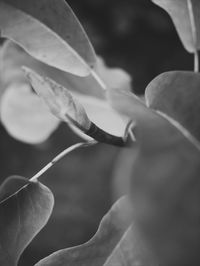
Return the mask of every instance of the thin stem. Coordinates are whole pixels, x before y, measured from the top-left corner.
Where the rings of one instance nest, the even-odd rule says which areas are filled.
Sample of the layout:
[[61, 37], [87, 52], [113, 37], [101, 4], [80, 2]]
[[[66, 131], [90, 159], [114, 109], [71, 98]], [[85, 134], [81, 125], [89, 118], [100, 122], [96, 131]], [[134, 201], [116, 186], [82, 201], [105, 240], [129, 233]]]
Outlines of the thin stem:
[[136, 140], [135, 136], [134, 135], [132, 129], [134, 128], [130, 128], [128, 132], [130, 137], [133, 142], [137, 141]]
[[199, 72], [199, 55], [197, 49], [194, 54], [194, 72]]
[[30, 181], [36, 182], [38, 178], [50, 168], [56, 163], [63, 158], [63, 157], [71, 152], [76, 149], [81, 147], [85, 147], [96, 144], [98, 142], [94, 141], [89, 141], [91, 142], [84, 142], [75, 144], [69, 147], [60, 153], [55, 157], [54, 157], [52, 161], [50, 162], [37, 173], [30, 179]]
[[104, 82], [97, 73], [93, 70], [92, 69], [91, 73], [93, 77], [94, 77], [104, 90], [108, 89], [107, 88], [106, 84]]
[[133, 131], [133, 130], [135, 126], [135, 122], [131, 120], [130, 120], [127, 125], [125, 130], [124, 141], [125, 142], [127, 142], [127, 140], [129, 137], [131, 141], [134, 142], [136, 141]]

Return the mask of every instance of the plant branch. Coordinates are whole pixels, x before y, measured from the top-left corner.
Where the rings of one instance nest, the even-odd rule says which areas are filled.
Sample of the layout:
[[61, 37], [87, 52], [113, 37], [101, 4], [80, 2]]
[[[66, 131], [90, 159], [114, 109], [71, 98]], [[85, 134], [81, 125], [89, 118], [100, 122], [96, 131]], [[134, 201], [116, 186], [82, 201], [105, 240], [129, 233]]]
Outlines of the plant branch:
[[106, 84], [104, 82], [97, 73], [93, 70], [91, 70], [91, 73], [92, 75], [104, 90], [108, 89], [107, 88]]
[[194, 72], [199, 72], [199, 56], [198, 51], [197, 49], [194, 53]]
[[31, 178], [30, 177], [30, 181], [36, 182], [38, 178], [50, 168], [56, 163], [60, 160], [66, 155], [73, 151], [74, 150], [78, 149], [77, 148], [90, 146], [95, 144], [98, 142], [94, 141], [89, 141], [91, 142], [84, 142], [75, 144], [67, 148], [56, 156], [56, 158], [55, 156], [51, 162], [50, 162], [37, 173]]

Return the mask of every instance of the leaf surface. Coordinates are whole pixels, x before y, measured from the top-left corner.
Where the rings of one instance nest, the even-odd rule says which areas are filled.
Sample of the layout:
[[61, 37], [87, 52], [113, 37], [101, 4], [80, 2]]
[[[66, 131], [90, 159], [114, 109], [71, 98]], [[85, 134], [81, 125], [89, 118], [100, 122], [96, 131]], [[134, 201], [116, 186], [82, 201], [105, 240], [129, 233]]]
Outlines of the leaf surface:
[[192, 72], [180, 71], [172, 71], [170, 72], [163, 73], [155, 78], [146, 88], [145, 95], [146, 101], [149, 107], [162, 112], [175, 119], [181, 124], [189, 131], [198, 139], [200, 140], [200, 123], [199, 118], [200, 108], [199, 104], [200, 100], [200, 74]]
[[75, 266], [102, 266], [106, 261], [108, 257], [112, 252], [128, 227], [130, 226], [132, 218], [132, 212], [130, 207], [129, 202], [126, 197], [120, 199], [116, 202], [108, 213], [104, 216], [97, 232], [93, 238], [88, 242], [82, 245], [75, 247], [58, 251], [46, 258], [37, 263], [36, 266], [61, 266], [66, 265]]
[[125, 115], [134, 121], [136, 121], [136, 126], [134, 132], [136, 135], [137, 139], [140, 143], [141, 147], [148, 150], [152, 152], [156, 149], [164, 146], [170, 145], [175, 142], [183, 141], [192, 145], [198, 150], [200, 149], [200, 144], [198, 140], [188, 131], [179, 123], [169, 116], [165, 115], [164, 113], [160, 112], [159, 113], [154, 110], [147, 107], [135, 94], [118, 90], [108, 90], [107, 95], [108, 99], [115, 110]]
[[[85, 77], [80, 77], [57, 69], [53, 67], [48, 66], [39, 61], [34, 59], [16, 44], [10, 41], [6, 41], [4, 44], [2, 49], [0, 50], [2, 63], [1, 68], [2, 75], [1, 79], [7, 84], [11, 78], [15, 79], [17, 74], [22, 77], [19, 79], [23, 79], [21, 67], [26, 66], [32, 69], [41, 75], [46, 76], [52, 79], [58, 83], [65, 87], [72, 92], [76, 92], [86, 96], [92, 96], [99, 99], [105, 99], [105, 91], [100, 84], [96, 78], [91, 74]], [[124, 70], [117, 68], [113, 68], [107, 67], [103, 60], [99, 57], [97, 57], [96, 73], [99, 77], [104, 82], [107, 89], [112, 88], [116, 88], [131, 91], [131, 78]]]
[[[158, 259], [160, 265], [173, 265], [180, 266], [199, 265], [200, 261], [199, 250], [200, 241], [199, 216], [199, 191], [200, 183], [199, 179], [200, 163], [200, 149], [199, 142], [193, 139], [191, 135], [168, 117], [158, 113], [148, 108], [138, 100], [135, 96], [128, 93], [123, 93], [115, 90], [111, 92], [110, 99], [114, 107], [119, 111], [125, 113], [131, 118], [137, 120], [137, 126], [134, 131], [137, 141], [133, 147], [134, 151], [131, 149], [127, 149], [127, 153], [124, 159], [131, 158], [124, 174], [128, 176], [131, 180], [132, 202], [134, 211], [135, 225], [139, 232], [141, 233], [146, 244], [152, 248], [153, 255]], [[135, 149], [138, 149], [137, 156], [132, 156]]]
[[51, 214], [54, 202], [53, 196], [50, 190], [45, 186], [38, 182], [31, 182], [24, 178], [18, 176], [14, 176], [7, 179], [0, 188], [0, 215], [1, 219], [0, 224], [0, 265], [9, 266], [16, 266], [22, 252], [35, 236], [44, 226], [47, 222]]
[[188, 52], [195, 52], [195, 51], [200, 49], [200, 1], [198, 0], [152, 0], [153, 2], [168, 12], [171, 17], [180, 37], [181, 40], [185, 48]]
[[101, 57], [97, 57], [97, 64], [96, 71], [97, 73], [104, 82], [107, 88], [107, 89], [112, 88], [116, 88], [127, 91], [131, 91], [131, 76], [126, 72], [123, 69], [111, 67], [106, 66], [105, 62], [104, 61]]
[[87, 76], [90, 72], [90, 67], [94, 67], [96, 63], [95, 53], [82, 27], [75, 16], [72, 10], [64, 0], [43, 0], [36, 3], [30, 0], [0, 0], [0, 21], [1, 35], [14, 41], [24, 48], [29, 54], [41, 61], [49, 65], [68, 72], [81, 76]]
[[138, 232], [137, 228], [134, 228], [134, 225], [129, 227], [110, 256], [103, 265], [104, 266], [134, 266], [136, 265], [141, 266], [145, 265], [152, 266], [156, 266], [160, 265], [158, 264], [150, 251], [150, 249], [145, 246], [144, 241], [142, 241], [141, 237], [138, 233]]
[[[14, 43], [7, 41], [4, 45], [1, 51], [2, 52], [1, 77], [2, 86], [1, 90], [2, 94], [9, 87], [15, 88], [17, 94], [17, 89], [21, 87], [14, 84], [16, 83], [28, 87], [28, 81], [20, 67], [24, 65], [34, 70], [42, 76], [48, 77], [69, 90], [73, 97], [75, 97], [83, 106], [90, 120], [105, 131], [117, 136], [123, 136], [128, 121], [115, 112], [108, 104], [105, 97], [105, 92], [97, 81], [92, 75], [85, 77], [80, 77], [64, 72], [52, 67], [50, 67], [36, 60], [30, 56], [22, 49]], [[131, 80], [128, 74], [119, 69], [108, 68], [100, 58], [97, 65], [97, 72], [108, 87], [119, 88], [122, 90], [131, 90]], [[23, 115], [26, 113], [31, 113], [34, 105], [26, 105], [27, 111], [24, 108]], [[36, 122], [34, 129], [39, 134], [41, 128], [38, 128]], [[81, 137], [87, 138], [86, 134], [81, 134]], [[16, 119], [16, 122], [19, 118], [19, 115]], [[31, 120], [29, 118], [28, 125], [29, 124]], [[23, 142], [23, 134], [21, 139]], [[36, 108], [36, 111], [41, 109]], [[31, 95], [35, 98], [34, 94]], [[14, 111], [18, 114], [17, 110]], [[26, 128], [25, 122], [24, 127]], [[78, 134], [80, 135], [80, 130]], [[22, 97], [21, 101], [23, 101]]]
[[34, 144], [39, 143], [45, 141], [58, 126], [60, 121], [51, 114], [46, 106], [38, 96], [32, 92], [30, 86], [27, 84], [15, 83], [17, 84], [11, 84], [4, 93], [1, 99], [0, 104], [0, 115], [2, 124], [4, 125], [9, 134], [18, 140], [29, 143]]
[[91, 123], [82, 105], [72, 96], [68, 90], [59, 84], [48, 78], [39, 75], [33, 71], [27, 68], [24, 68], [26, 75], [30, 82], [33, 88], [36, 92], [44, 101], [47, 105], [52, 113], [63, 121], [69, 123], [71, 123], [86, 132], [90, 127]]

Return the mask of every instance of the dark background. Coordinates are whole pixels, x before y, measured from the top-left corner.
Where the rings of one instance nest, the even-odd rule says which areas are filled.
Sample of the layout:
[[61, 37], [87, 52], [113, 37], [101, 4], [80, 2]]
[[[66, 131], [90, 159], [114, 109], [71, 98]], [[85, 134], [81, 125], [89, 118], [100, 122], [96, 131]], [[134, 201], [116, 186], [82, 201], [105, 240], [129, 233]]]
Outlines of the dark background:
[[[138, 94], [142, 94], [150, 81], [161, 72], [172, 70], [193, 70], [193, 58], [183, 49], [169, 16], [159, 8], [152, 4], [150, 0], [69, 0], [68, 2], [83, 25], [96, 50], [97, 54], [101, 55], [109, 66], [120, 67], [126, 70], [131, 76], [133, 80], [133, 91]], [[58, 249], [83, 243], [91, 237], [97, 229], [99, 222], [118, 195], [116, 191], [117, 182], [113, 173], [115, 162], [120, 153], [120, 148], [100, 144], [95, 147], [81, 149], [74, 152], [57, 164], [42, 177], [41, 181], [51, 188], [55, 196], [56, 201], [53, 214], [48, 224], [35, 239], [25, 252], [20, 261], [20, 266], [32, 265], [40, 259]], [[59, 128], [45, 143], [35, 146], [24, 144], [13, 139], [8, 135], [3, 127], [0, 128], [0, 141], [1, 181], [12, 174], [18, 174], [29, 178], [47, 163], [59, 152], [65, 148], [81, 140], [63, 124]]]

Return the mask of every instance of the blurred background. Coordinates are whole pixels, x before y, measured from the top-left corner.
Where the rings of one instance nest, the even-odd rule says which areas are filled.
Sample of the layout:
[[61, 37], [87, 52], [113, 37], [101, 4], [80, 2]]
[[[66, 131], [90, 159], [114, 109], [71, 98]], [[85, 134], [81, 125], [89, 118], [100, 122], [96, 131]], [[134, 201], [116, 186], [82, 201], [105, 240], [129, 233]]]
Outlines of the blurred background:
[[[136, 93], [141, 95], [150, 81], [160, 73], [171, 70], [193, 70], [193, 58], [184, 50], [171, 21], [167, 14], [148, 0], [68, 0], [68, 2], [83, 25], [97, 53], [103, 57], [107, 65], [111, 67], [119, 67], [127, 71], [132, 78], [132, 90]], [[99, 144], [94, 147], [85, 148], [73, 152], [47, 172], [40, 180], [53, 190], [55, 197], [55, 206], [53, 214], [47, 225], [40, 233], [26, 250], [21, 258], [19, 266], [32, 265], [42, 258], [59, 249], [80, 244], [88, 240], [96, 231], [103, 215], [107, 212], [111, 205], [123, 192], [122, 184], [123, 174], [116, 174], [115, 165], [119, 161], [121, 149], [103, 144]], [[44, 143], [34, 146], [24, 144], [11, 138], [1, 125], [0, 132], [0, 140], [1, 182], [7, 177], [14, 174], [22, 175], [29, 178], [53, 158], [58, 153], [65, 148], [82, 140], [65, 125], [61, 124], [58, 130]]]

